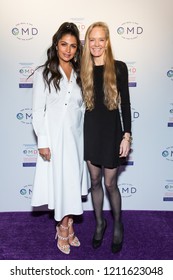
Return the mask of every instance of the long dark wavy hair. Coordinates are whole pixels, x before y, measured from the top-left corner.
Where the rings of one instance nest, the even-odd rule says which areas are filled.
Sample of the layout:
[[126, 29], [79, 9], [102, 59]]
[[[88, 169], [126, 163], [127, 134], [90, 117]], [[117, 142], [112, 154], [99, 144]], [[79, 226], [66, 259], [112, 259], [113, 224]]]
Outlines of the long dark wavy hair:
[[59, 61], [59, 56], [58, 58], [56, 47], [59, 41], [64, 35], [69, 34], [75, 37], [77, 41], [77, 50], [74, 58], [70, 59], [72, 60], [70, 61], [75, 72], [77, 77], [76, 80], [77, 83], [81, 88], [80, 70], [82, 51], [82, 46], [79, 35], [79, 31], [77, 27], [74, 23], [68, 22], [64, 22], [59, 28], [52, 38], [52, 43], [51, 47], [48, 48], [47, 53], [47, 60], [43, 65], [38, 67], [37, 69], [41, 67], [44, 67], [43, 72], [43, 76], [45, 83], [48, 87], [49, 88], [49, 92], [51, 92], [51, 84], [52, 82], [54, 86], [56, 90], [56, 91], [60, 89], [60, 79], [62, 78], [62, 74], [59, 70], [59, 66], [60, 62]]

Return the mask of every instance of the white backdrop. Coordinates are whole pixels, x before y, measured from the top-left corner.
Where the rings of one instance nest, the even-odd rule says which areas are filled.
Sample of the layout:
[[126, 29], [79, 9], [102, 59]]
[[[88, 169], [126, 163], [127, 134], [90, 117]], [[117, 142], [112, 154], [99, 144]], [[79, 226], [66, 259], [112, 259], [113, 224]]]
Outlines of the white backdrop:
[[[1, 70], [0, 81], [1, 106], [0, 113], [1, 123], [0, 127], [1, 135], [0, 140], [1, 154], [0, 212], [11, 211], [28, 211], [32, 210], [30, 205], [37, 153], [37, 147], [31, 124], [32, 116], [32, 80], [26, 80], [27, 76], [32, 72], [34, 68], [44, 62], [47, 49], [50, 45], [52, 36], [57, 30], [60, 24], [66, 21], [74, 21], [80, 30], [81, 41], [83, 40], [87, 26], [96, 21], [104, 21], [109, 25], [115, 58], [126, 62], [129, 70], [129, 81], [132, 112], [132, 123], [133, 141], [132, 150], [127, 165], [122, 168], [118, 183], [122, 196], [123, 210], [173, 210], [173, 204], [173, 34], [172, 30], [173, 22], [173, 0], [100, 0], [90, 1], [68, 0], [64, 1], [52, 0], [47, 1], [37, 0], [1, 0], [0, 23], [0, 66]], [[87, 201], [83, 203], [84, 210], [92, 210], [90, 194]], [[107, 198], [105, 198], [104, 209], [109, 209]]]

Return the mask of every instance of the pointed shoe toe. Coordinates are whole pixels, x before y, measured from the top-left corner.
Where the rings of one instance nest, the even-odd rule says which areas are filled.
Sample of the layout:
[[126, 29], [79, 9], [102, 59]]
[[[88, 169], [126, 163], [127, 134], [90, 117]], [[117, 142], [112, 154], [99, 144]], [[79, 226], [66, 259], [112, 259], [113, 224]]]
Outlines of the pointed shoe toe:
[[102, 231], [102, 235], [101, 239], [95, 239], [95, 237], [93, 237], [92, 242], [92, 247], [95, 249], [99, 248], [101, 246], [105, 232], [107, 227], [107, 223], [106, 219], [104, 219], [105, 223], [104, 227]]

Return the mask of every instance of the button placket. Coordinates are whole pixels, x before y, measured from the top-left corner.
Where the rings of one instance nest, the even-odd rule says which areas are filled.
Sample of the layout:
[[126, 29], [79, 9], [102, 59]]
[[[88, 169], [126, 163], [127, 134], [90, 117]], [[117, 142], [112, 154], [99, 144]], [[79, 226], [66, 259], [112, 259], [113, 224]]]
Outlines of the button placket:
[[72, 81], [71, 79], [68, 83], [67, 88], [67, 92], [65, 100], [65, 106], [67, 106], [69, 100], [71, 95], [71, 91], [72, 87], [71, 88], [72, 82]]

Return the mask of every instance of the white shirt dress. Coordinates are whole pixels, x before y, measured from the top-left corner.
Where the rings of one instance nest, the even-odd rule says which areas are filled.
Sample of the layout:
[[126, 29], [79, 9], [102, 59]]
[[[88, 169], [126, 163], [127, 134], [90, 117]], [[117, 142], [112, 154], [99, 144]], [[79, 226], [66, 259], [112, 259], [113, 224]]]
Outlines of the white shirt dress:
[[44, 161], [40, 155], [38, 155], [35, 173], [32, 196], [31, 205], [34, 206], [48, 205], [48, 209], [54, 209], [54, 216], [56, 221], [60, 221], [65, 215], [81, 215], [83, 212], [82, 202], [81, 197], [87, 195], [90, 182], [88, 171], [86, 163], [83, 159], [83, 126], [85, 107], [83, 102], [81, 90], [80, 89], [76, 82], [76, 75], [72, 69], [70, 80], [68, 80], [61, 66], [60, 69], [63, 77], [60, 82], [60, 90], [56, 91], [52, 85], [50, 94], [48, 88], [49, 87], [45, 86], [42, 74], [42, 68], [40, 68], [34, 73], [33, 90], [33, 127], [37, 136], [38, 148], [45, 148], [49, 147], [51, 152], [51, 161]]

